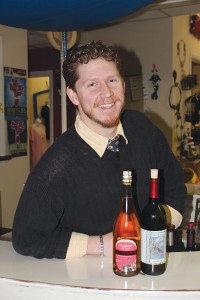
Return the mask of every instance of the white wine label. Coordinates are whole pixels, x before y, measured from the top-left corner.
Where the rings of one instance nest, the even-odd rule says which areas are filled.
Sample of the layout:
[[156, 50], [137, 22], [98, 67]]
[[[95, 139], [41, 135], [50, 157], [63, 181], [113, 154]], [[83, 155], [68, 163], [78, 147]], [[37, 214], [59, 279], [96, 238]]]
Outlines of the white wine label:
[[141, 261], [147, 264], [156, 264], [154, 265], [162, 264], [166, 262], [166, 230], [156, 231], [151, 231], [145, 230], [141, 228]]
[[129, 239], [121, 239], [117, 241], [115, 245], [115, 255], [116, 265], [119, 270], [126, 273], [136, 271], [137, 267], [137, 246], [135, 242], [133, 240]]

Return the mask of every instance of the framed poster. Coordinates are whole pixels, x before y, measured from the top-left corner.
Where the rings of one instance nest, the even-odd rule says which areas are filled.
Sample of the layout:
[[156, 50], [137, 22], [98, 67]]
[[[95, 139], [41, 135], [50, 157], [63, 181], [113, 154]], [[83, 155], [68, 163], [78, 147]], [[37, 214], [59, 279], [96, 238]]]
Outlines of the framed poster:
[[5, 86], [4, 98], [5, 104], [4, 102], [5, 110], [5, 120], [26, 120], [27, 118], [27, 101], [26, 80], [26, 70], [14, 68], [6, 67], [4, 67], [4, 88]]

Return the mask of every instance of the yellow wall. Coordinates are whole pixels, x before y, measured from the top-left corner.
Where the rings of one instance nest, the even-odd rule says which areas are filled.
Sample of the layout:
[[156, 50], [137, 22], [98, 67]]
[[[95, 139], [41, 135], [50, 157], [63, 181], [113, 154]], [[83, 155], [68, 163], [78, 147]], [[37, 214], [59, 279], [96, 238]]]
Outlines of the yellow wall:
[[[0, 227], [12, 228], [13, 218], [20, 195], [25, 181], [29, 172], [29, 156], [23, 156], [25, 157], [14, 158], [8, 161], [0, 162]], [[22, 69], [28, 70], [27, 43], [27, 34], [26, 30], [18, 29], [0, 25], [0, 36], [2, 37], [3, 49], [3, 65], [5, 66]], [[1, 137], [1, 144], [2, 142], [2, 135]]]

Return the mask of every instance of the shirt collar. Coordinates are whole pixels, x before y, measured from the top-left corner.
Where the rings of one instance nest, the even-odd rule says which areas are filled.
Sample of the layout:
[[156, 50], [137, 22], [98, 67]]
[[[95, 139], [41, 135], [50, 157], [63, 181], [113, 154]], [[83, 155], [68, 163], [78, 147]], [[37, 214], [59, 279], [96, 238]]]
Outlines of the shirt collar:
[[[109, 138], [103, 136], [96, 133], [86, 126], [80, 118], [79, 114], [77, 114], [75, 124], [75, 128], [77, 132], [84, 141], [90, 145], [97, 154], [101, 157], [102, 157], [106, 149], [108, 142]], [[116, 135], [118, 134], [123, 136], [126, 142], [127, 145], [128, 141], [124, 133], [124, 131], [120, 120], [116, 130]]]

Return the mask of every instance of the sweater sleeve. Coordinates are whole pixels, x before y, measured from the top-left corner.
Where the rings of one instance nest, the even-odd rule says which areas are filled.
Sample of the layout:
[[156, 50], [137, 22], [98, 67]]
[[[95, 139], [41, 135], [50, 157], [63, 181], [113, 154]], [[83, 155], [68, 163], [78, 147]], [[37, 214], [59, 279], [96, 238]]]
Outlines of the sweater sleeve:
[[29, 178], [26, 183], [23, 191], [14, 217], [12, 239], [14, 249], [20, 254], [40, 258], [59, 258], [64, 259], [66, 256], [67, 250], [71, 235], [71, 230], [62, 226], [62, 218], [65, 213], [65, 211], [61, 195], [59, 195], [59, 190], [55, 188], [53, 184], [47, 184], [39, 178], [29, 174]]
[[177, 228], [181, 225], [182, 219], [182, 215], [176, 210], [168, 205], [163, 205], [164, 209], [165, 209], [167, 224], [174, 224], [175, 226], [175, 228]]
[[154, 147], [153, 148], [154, 154], [156, 161], [156, 167], [161, 171], [159, 175], [160, 181], [160, 189], [161, 199], [169, 206], [173, 208], [179, 212], [179, 213], [183, 214], [184, 210], [185, 203], [186, 197], [186, 187], [184, 183], [183, 175], [183, 171], [177, 159], [174, 155], [167, 142], [162, 132], [156, 127], [154, 127], [153, 142]]
[[87, 252], [87, 249], [88, 235], [80, 233], [73, 232], [71, 236], [70, 242], [68, 247], [66, 259], [70, 259], [72, 258], [84, 256]]
[[[130, 167], [136, 170], [136, 174], [137, 178], [136, 183], [136, 190], [139, 208], [142, 211], [149, 199], [149, 185], [150, 169], [157, 168], [159, 171], [159, 185], [161, 201], [175, 210], [182, 215], [184, 211], [186, 196], [186, 189], [184, 181], [183, 171], [177, 159], [173, 153], [162, 131], [157, 127], [142, 113], [134, 111], [125, 111], [122, 117], [122, 124], [129, 142], [129, 147], [122, 147], [123, 153], [122, 157], [125, 167]], [[181, 221], [178, 219], [177, 224]]]

